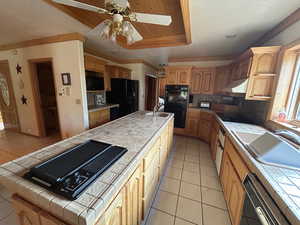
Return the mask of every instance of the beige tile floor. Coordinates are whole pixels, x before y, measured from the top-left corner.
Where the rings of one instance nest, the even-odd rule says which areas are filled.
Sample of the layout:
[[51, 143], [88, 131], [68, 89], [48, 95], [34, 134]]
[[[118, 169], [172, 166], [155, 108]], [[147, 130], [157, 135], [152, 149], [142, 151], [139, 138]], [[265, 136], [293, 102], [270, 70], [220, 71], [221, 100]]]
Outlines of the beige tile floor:
[[[146, 225], [231, 225], [216, 169], [210, 157], [209, 146], [201, 141], [195, 139], [175, 136], [174, 141], [174, 147], [169, 160], [166, 170], [150, 212], [147, 219]], [[4, 188], [0, 186], [0, 225], [17, 225], [16, 216], [10, 202], [10, 194]]]
[[150, 212], [147, 219], [146, 225], [231, 225], [223, 194], [215, 165], [211, 158], [208, 145], [196, 139], [175, 136], [174, 141], [174, 146], [163, 178], [161, 182]]

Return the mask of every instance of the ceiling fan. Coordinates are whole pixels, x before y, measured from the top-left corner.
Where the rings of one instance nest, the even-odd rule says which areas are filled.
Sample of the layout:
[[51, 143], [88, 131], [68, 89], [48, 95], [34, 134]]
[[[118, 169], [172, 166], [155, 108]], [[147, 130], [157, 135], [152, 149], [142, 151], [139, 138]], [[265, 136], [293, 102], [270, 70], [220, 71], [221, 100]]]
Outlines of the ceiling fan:
[[105, 9], [77, 1], [73, 0], [52, 0], [53, 2], [82, 9], [95, 12], [101, 14], [107, 14], [112, 16], [112, 20], [107, 19], [105, 20], [94, 28], [93, 31], [99, 31], [100, 39], [110, 39], [115, 42], [118, 35], [124, 36], [127, 40], [127, 44], [131, 45], [132, 44], [143, 39], [141, 35], [132, 24], [131, 22], [137, 22], [168, 26], [171, 24], [172, 20], [171, 16], [141, 13], [136, 13], [131, 10], [128, 0], [105, 0]]

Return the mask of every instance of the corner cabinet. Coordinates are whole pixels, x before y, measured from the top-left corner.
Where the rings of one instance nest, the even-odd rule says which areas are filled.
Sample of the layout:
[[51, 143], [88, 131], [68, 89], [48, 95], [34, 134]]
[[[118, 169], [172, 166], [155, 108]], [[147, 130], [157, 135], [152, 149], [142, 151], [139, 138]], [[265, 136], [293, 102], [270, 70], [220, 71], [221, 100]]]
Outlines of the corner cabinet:
[[190, 66], [182, 67], [172, 66], [168, 66], [170, 67], [165, 67], [166, 75], [166, 84], [169, 85], [190, 85], [191, 79], [191, 73], [192, 67]]

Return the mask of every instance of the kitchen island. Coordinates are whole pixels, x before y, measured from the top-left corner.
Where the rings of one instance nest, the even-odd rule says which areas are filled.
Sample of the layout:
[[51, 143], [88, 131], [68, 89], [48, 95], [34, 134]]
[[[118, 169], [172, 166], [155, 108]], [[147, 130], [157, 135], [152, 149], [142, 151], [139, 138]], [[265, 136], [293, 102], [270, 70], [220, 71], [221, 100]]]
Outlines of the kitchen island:
[[[1, 166], [0, 169], [0, 183], [13, 193], [13, 202], [20, 224], [43, 225], [60, 225], [64, 224], [75, 225], [82, 225], [137, 224], [141, 224], [147, 214], [152, 201], [157, 186], [165, 166], [166, 161], [173, 142], [173, 113], [163, 117], [158, 116], [154, 117], [144, 112], [137, 112], [111, 122], [55, 144], [47, 147]], [[70, 148], [91, 139], [128, 148], [128, 152], [106, 171], [77, 199], [73, 201], [68, 200], [22, 178], [23, 174], [27, 172], [29, 168], [65, 151]]]

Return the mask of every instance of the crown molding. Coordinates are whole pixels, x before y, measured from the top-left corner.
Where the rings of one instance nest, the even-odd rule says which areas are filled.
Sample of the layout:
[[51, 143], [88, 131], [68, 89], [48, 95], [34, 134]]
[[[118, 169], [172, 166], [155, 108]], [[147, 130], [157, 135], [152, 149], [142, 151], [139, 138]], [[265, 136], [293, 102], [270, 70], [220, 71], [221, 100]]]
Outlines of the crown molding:
[[296, 10], [287, 17], [284, 19], [282, 21], [269, 31], [267, 32], [252, 45], [253, 46], [258, 46], [263, 44], [270, 40], [280, 33], [287, 29], [287, 28], [291, 26], [297, 22], [300, 21], [300, 8], [299, 8]]
[[67, 34], [64, 34], [47, 37], [36, 39], [29, 40], [21, 42], [14, 43], [2, 45], [0, 45], [0, 51], [13, 49], [29, 47], [39, 45], [54, 43], [68, 41], [74, 40], [78, 40], [83, 42], [85, 41], [85, 37], [82, 34], [78, 33], [71, 33]]
[[237, 57], [233, 55], [229, 55], [227, 56], [207, 56], [191, 57], [179, 58], [173, 57], [168, 59], [169, 64], [170, 63], [181, 62], [189, 62], [206, 61], [219, 61], [228, 60], [232, 60], [236, 58]]

